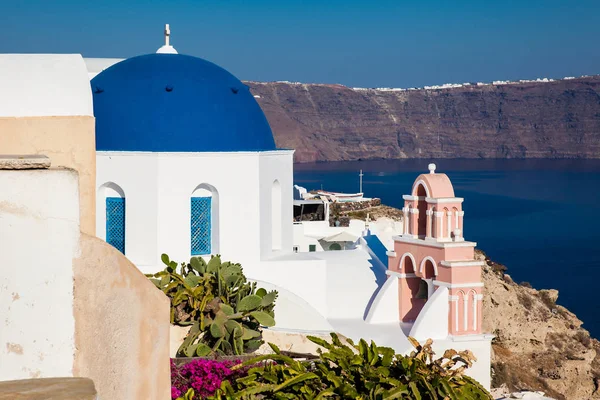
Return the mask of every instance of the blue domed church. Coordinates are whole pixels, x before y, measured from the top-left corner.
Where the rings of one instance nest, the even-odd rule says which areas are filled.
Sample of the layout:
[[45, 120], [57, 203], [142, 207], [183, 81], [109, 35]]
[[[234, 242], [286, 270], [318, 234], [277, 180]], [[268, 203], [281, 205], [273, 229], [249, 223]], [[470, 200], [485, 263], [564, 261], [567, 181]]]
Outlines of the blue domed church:
[[223, 68], [200, 58], [178, 54], [171, 45], [167, 43], [155, 54], [138, 56], [115, 63], [98, 74], [91, 81], [96, 129], [97, 165], [97, 235], [119, 249], [144, 272], [154, 272], [161, 268], [160, 253], [167, 253], [175, 260], [187, 260], [191, 256], [208, 256], [219, 253], [226, 258], [242, 262], [254, 262], [292, 251], [292, 194], [293, 150], [277, 150], [268, 121], [247, 86]]
[[[467, 302], [459, 303], [459, 296], [450, 294], [449, 289], [458, 289], [449, 283], [430, 294], [413, 322], [401, 320], [403, 306], [399, 279], [412, 279], [422, 287], [413, 270], [388, 270], [389, 260], [411, 258], [410, 253], [400, 254], [391, 249], [378, 255], [370, 243], [378, 244], [371, 235], [361, 239], [353, 250], [294, 253], [294, 232], [305, 235], [302, 223], [293, 223], [293, 151], [277, 149], [268, 122], [247, 86], [227, 71], [203, 59], [179, 54], [168, 44], [168, 33], [165, 45], [156, 53], [123, 60], [107, 59], [87, 59], [96, 125], [96, 223], [97, 235], [124, 253], [142, 272], [151, 273], [164, 269], [159, 255], [166, 252], [172, 260], [186, 261], [192, 256], [222, 255], [223, 259], [241, 263], [248, 278], [268, 290], [277, 290], [276, 327], [262, 331], [267, 339], [288, 350], [301, 351], [306, 342], [303, 334], [324, 335], [333, 330], [355, 340], [365, 338], [404, 354], [413, 350], [407, 334], [421, 340], [434, 338], [437, 353], [449, 348], [473, 350], [480, 361], [470, 371], [484, 386], [489, 387], [490, 345], [491, 337], [470, 331], [455, 338], [448, 328], [453, 319], [449, 318], [450, 302], [468, 315]], [[437, 247], [465, 247], [466, 242], [447, 242]], [[328, 221], [316, 221], [322, 229], [330, 229]], [[473, 259], [466, 268], [477, 264]], [[170, 333], [177, 340], [177, 330]], [[410, 235], [409, 244], [416, 239]]]

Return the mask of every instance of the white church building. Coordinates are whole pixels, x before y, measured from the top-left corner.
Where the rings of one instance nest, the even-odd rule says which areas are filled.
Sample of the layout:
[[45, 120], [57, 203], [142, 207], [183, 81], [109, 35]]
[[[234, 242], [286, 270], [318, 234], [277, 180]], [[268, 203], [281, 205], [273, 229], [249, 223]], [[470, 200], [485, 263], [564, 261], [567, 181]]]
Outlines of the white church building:
[[[157, 53], [125, 59], [86, 59], [87, 79], [91, 79], [89, 98], [93, 103], [96, 146], [96, 235], [118, 249], [144, 273], [154, 273], [164, 268], [159, 257], [164, 252], [176, 261], [188, 261], [191, 256], [221, 255], [224, 260], [241, 263], [247, 276], [267, 289], [278, 289], [275, 332], [322, 334], [333, 330], [353, 339], [364, 338], [405, 353], [413, 349], [406, 336], [424, 340], [432, 337], [435, 349], [471, 349], [479, 360], [469, 373], [489, 389], [491, 337], [481, 332], [481, 263], [473, 259], [474, 242], [463, 241], [462, 199], [455, 197], [449, 177], [434, 170], [417, 178], [406, 200], [407, 223], [402, 234], [387, 241], [366, 233], [350, 251], [294, 252], [293, 193], [293, 149], [277, 149], [268, 121], [247, 86], [227, 71], [201, 58], [178, 54], [169, 43], [167, 27], [167, 42]], [[456, 217], [456, 225], [438, 228], [447, 215]], [[444, 210], [443, 204], [452, 204], [455, 209]]]
[[91, 81], [96, 122], [97, 168], [97, 235], [119, 249], [144, 272], [156, 272], [161, 266], [160, 253], [168, 253], [173, 260], [188, 260], [190, 256], [221, 254], [241, 262], [266, 260], [292, 248], [292, 184], [293, 150], [277, 150], [267, 120], [247, 87], [227, 71], [200, 58], [175, 54], [151, 54], [124, 60], [103, 71]]

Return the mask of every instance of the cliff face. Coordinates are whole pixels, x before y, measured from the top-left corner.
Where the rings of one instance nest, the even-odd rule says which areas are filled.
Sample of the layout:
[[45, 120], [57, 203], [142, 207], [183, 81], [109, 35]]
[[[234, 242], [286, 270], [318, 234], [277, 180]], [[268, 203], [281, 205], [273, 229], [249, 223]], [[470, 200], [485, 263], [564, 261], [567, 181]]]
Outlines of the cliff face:
[[278, 147], [296, 149], [296, 162], [356, 160], [360, 159], [441, 158], [600, 158], [600, 76], [545, 82], [532, 82], [465, 86], [441, 89], [395, 90], [352, 89], [339, 85], [247, 82], [272, 126]]
[[507, 386], [510, 391], [525, 390], [539, 390], [556, 399], [569, 400], [600, 399], [600, 342], [590, 337], [589, 333], [581, 327], [582, 323], [575, 315], [556, 303], [559, 293], [555, 290], [537, 290], [514, 283], [510, 277], [504, 273], [504, 267], [489, 261], [482, 253], [478, 253], [478, 258], [486, 261], [483, 272], [486, 293], [484, 297], [483, 324], [484, 331], [492, 333], [496, 336], [492, 343], [492, 387]]

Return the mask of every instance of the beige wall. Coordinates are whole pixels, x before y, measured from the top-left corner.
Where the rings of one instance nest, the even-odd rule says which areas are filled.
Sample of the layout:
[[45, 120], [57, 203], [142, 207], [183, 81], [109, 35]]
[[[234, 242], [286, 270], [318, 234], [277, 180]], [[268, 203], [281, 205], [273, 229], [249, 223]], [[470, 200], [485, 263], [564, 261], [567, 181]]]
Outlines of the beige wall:
[[79, 174], [80, 220], [81, 229], [84, 233], [95, 235], [95, 172], [96, 168], [95, 145], [95, 119], [90, 116], [71, 116], [69, 117], [38, 117], [0, 118], [0, 154], [44, 154], [51, 159], [52, 167], [64, 166], [76, 170]]
[[150, 399], [170, 399], [169, 328], [170, 303], [168, 298], [160, 291], [128, 260], [118, 251], [100, 239], [83, 234], [80, 239], [81, 255], [74, 263], [74, 296], [75, 342], [76, 352], [73, 372], [75, 376], [88, 377], [94, 381], [100, 398], [113, 400]]

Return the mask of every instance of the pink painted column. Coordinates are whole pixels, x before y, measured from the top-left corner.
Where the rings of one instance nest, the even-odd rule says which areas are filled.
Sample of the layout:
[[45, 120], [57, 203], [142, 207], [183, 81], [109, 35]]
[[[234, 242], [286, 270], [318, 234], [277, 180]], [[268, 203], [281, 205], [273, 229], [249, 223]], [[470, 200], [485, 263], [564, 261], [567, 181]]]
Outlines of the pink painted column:
[[439, 239], [443, 237], [443, 228], [442, 219], [444, 215], [444, 211], [436, 211], [434, 212], [434, 216], [436, 219], [436, 228], [435, 237]]
[[428, 239], [432, 238], [432, 234], [433, 216], [433, 212], [429, 207], [426, 212], [427, 217], [426, 234], [426, 239]]
[[[449, 335], [459, 335], [459, 329], [458, 329], [460, 321], [459, 310], [459, 302], [458, 304], [459, 296], [456, 294], [449, 294], [449, 313], [448, 317], [449, 329]], [[450, 293], [456, 292], [451, 290]]]
[[482, 299], [483, 301], [482, 287], [472, 288], [464, 287], [466, 288], [454, 288], [450, 289], [449, 302], [449, 334], [458, 336], [463, 335], [482, 334]]
[[415, 237], [418, 233], [418, 223], [419, 211], [416, 205], [416, 203], [411, 210], [411, 229], [410, 234], [414, 235]]

